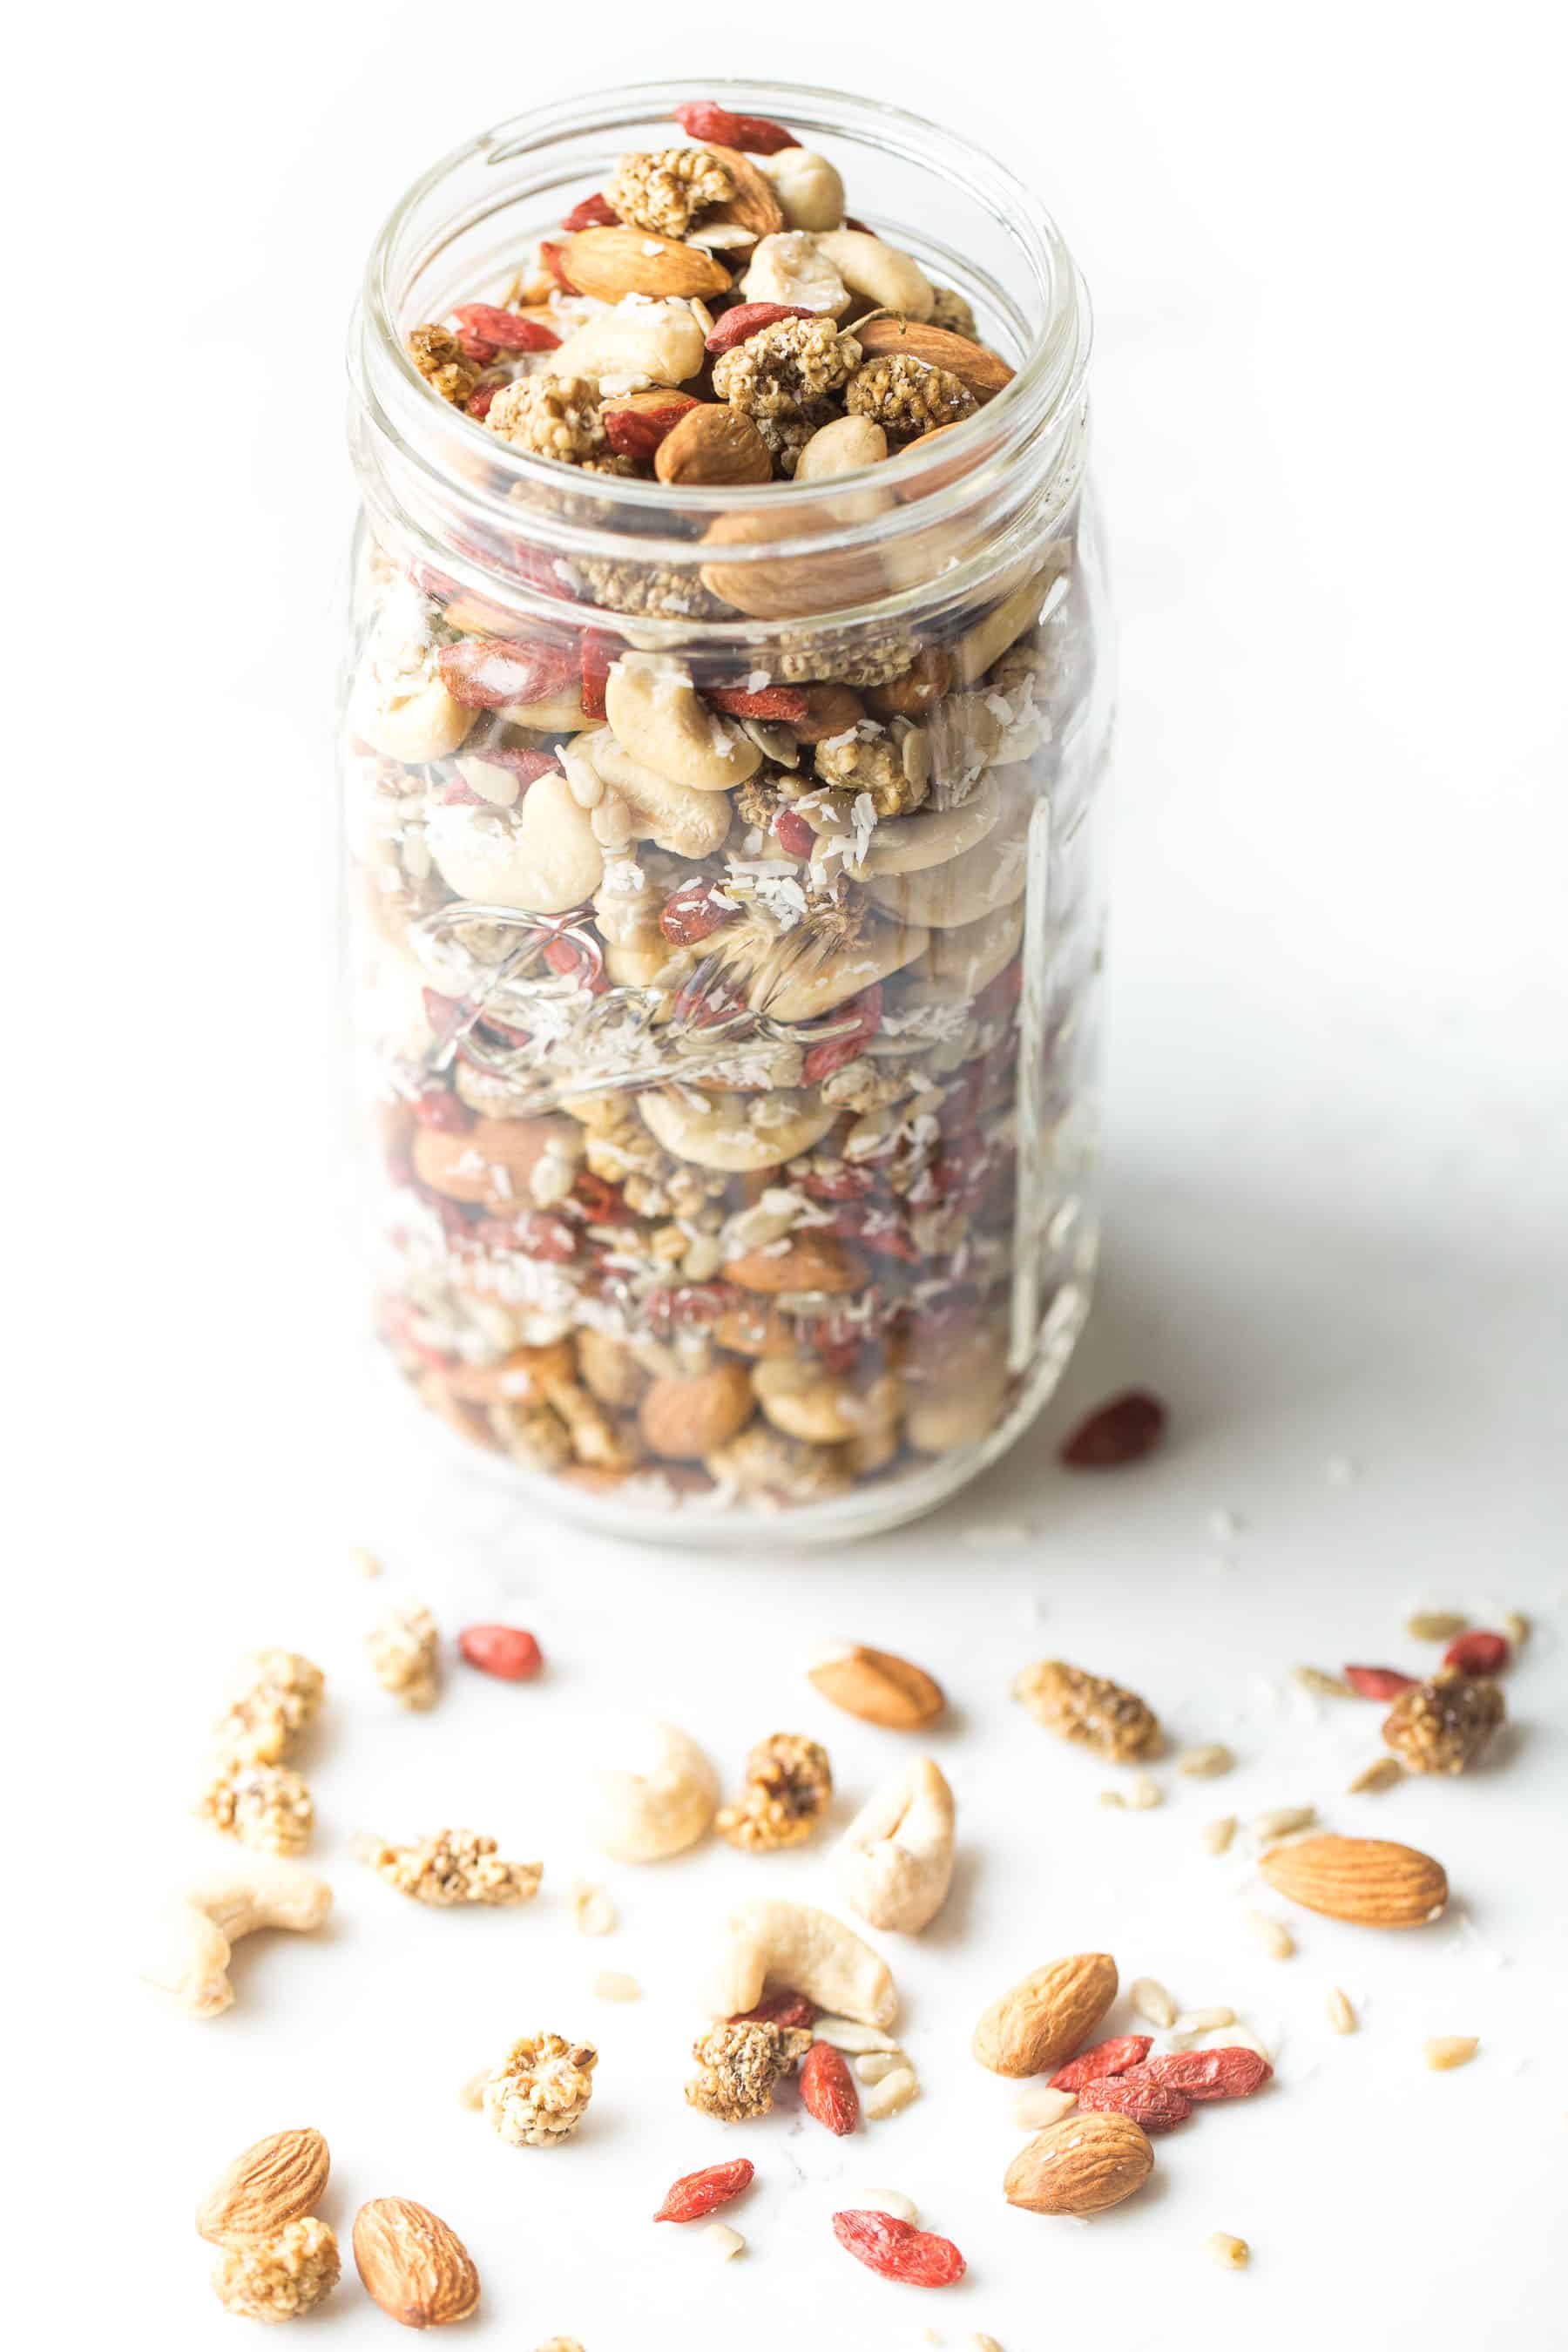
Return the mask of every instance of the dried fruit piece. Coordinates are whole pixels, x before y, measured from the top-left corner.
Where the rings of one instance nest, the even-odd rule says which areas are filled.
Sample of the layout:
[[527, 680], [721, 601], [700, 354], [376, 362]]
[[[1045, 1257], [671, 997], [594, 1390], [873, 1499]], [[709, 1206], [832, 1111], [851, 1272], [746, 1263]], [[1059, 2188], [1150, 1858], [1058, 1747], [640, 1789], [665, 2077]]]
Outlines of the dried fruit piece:
[[957, 2282], [967, 2267], [958, 2249], [949, 2241], [888, 2214], [868, 2210], [845, 2210], [834, 2214], [832, 2225], [839, 2243], [868, 2268], [888, 2278], [921, 2287], [938, 2287]]
[[1012, 1694], [1045, 1729], [1120, 1762], [1157, 1754], [1162, 1739], [1157, 1717], [1139, 1696], [1115, 1683], [1058, 1660], [1045, 1660], [1024, 1670], [1014, 1682]]
[[688, 2103], [726, 2123], [749, 2120], [771, 2111], [774, 2087], [812, 2048], [810, 2032], [769, 2023], [751, 2021], [713, 2026], [692, 2045], [699, 2070], [685, 2090]]
[[572, 234], [587, 227], [616, 226], [619, 217], [602, 193], [595, 193], [579, 203], [563, 220], [560, 226], [563, 231]]
[[737, 2023], [752, 2022], [773, 2023], [781, 2027], [809, 2030], [816, 2024], [818, 2013], [815, 2003], [799, 1994], [789, 1990], [784, 1990], [767, 1997], [729, 2021]]
[[1158, 2053], [1137, 2071], [1136, 2077], [1124, 2076], [1122, 2080], [1144, 2078], [1181, 2092], [1189, 2099], [1201, 2103], [1243, 2097], [1252, 2095], [1271, 2077], [1273, 2070], [1268, 2061], [1258, 2052], [1240, 2043], [1215, 2049]]
[[321, 2200], [330, 2172], [330, 2154], [323, 2136], [313, 2128], [296, 2128], [272, 2134], [254, 2143], [232, 2161], [196, 2210], [195, 2225], [200, 2236], [217, 2245], [241, 2239], [275, 2237], [288, 2223], [306, 2217]]
[[860, 2099], [845, 2057], [827, 2042], [817, 2040], [805, 2057], [799, 2078], [802, 2101], [808, 2113], [837, 2136], [847, 2136], [856, 2130], [859, 2118]]
[[617, 455], [630, 457], [640, 463], [653, 463], [665, 439], [697, 404], [691, 396], [674, 391], [654, 390], [631, 394], [604, 404], [602, 416], [610, 446]]
[[1085, 2084], [1078, 2094], [1078, 2105], [1084, 2112], [1121, 2114], [1136, 2123], [1147, 2134], [1157, 2135], [1171, 2129], [1190, 2116], [1194, 2103], [1189, 2095], [1173, 2085], [1162, 2084], [1144, 2075], [1122, 2075], [1104, 2077]]
[[1392, 1668], [1348, 1664], [1343, 1669], [1344, 1677], [1360, 1695], [1370, 1699], [1387, 1701], [1397, 1697], [1404, 1690], [1412, 1686], [1416, 1678]]
[[1397, 1754], [1407, 1770], [1423, 1773], [1459, 1774], [1482, 1753], [1506, 1714], [1501, 1687], [1493, 1681], [1444, 1666], [1427, 1681], [1414, 1685], [1396, 1699], [1383, 1727], [1383, 1738]]
[[760, 301], [735, 305], [722, 315], [705, 340], [705, 350], [715, 355], [727, 352], [763, 327], [786, 318], [807, 318], [820, 315], [806, 306]]
[[1477, 1629], [1462, 1633], [1449, 1644], [1444, 1654], [1443, 1665], [1470, 1676], [1488, 1676], [1497, 1674], [1507, 1664], [1510, 1646], [1502, 1634]]
[[437, 658], [443, 685], [452, 698], [466, 707], [489, 709], [537, 701], [557, 693], [574, 677], [575, 657], [566, 650], [497, 638], [472, 637], [441, 647]]
[[1142, 2128], [1131, 2118], [1120, 2114], [1075, 2113], [1046, 2129], [1013, 2159], [1003, 2182], [1008, 2202], [1037, 2213], [1079, 2215], [1107, 2210], [1136, 2192], [1153, 2168], [1153, 2151]]
[[475, 301], [457, 306], [452, 313], [465, 337], [465, 349], [470, 358], [484, 359], [498, 352], [536, 352], [559, 348], [562, 338], [542, 322], [487, 303]]
[[1108, 1954], [1079, 1954], [1050, 1963], [1026, 1977], [984, 2012], [971, 2042], [974, 2057], [990, 2071], [1012, 2078], [1045, 2074], [1064, 2061], [1102, 2018], [1116, 1995], [1118, 1979], [1115, 1962]]
[[452, 2324], [469, 2316], [479, 2302], [479, 2285], [477, 2271], [462, 2242], [446, 2222], [421, 2205], [401, 2197], [374, 2199], [361, 2208], [353, 2224], [353, 2245], [358, 2273], [368, 2294], [384, 2311], [405, 2326], [417, 2327]]
[[728, 715], [786, 722], [805, 718], [808, 707], [805, 693], [800, 688], [771, 685], [756, 690], [710, 686], [704, 689], [705, 699]]
[[1417, 1850], [1391, 1842], [1324, 1835], [1272, 1850], [1262, 1857], [1258, 1866], [1263, 1876], [1279, 1892], [1304, 1907], [1346, 1921], [1380, 1927], [1406, 1927], [1422, 1925], [1440, 1916], [1447, 1900], [1447, 1880], [1441, 1864]]
[[1162, 1440], [1167, 1422], [1166, 1409], [1159, 1399], [1148, 1391], [1129, 1390], [1092, 1411], [1063, 1442], [1058, 1458], [1068, 1467], [1098, 1469], [1120, 1466], [1145, 1455]]
[[1095, 2045], [1056, 2071], [1050, 2077], [1050, 2087], [1079, 2092], [1086, 2085], [1101, 2079], [1124, 2074], [1128, 2069], [1142, 2062], [1152, 2046], [1151, 2035], [1131, 2034], [1110, 2038]]
[[809, 1681], [826, 1700], [852, 1716], [882, 1727], [904, 1730], [921, 1728], [935, 1721], [944, 1712], [945, 1697], [941, 1686], [925, 1670], [892, 1653], [856, 1644], [829, 1654], [809, 1669]]
[[1474, 2056], [1479, 2047], [1479, 2037], [1443, 2036], [1428, 2038], [1424, 2046], [1427, 2066], [1437, 2071], [1448, 2071], [1468, 2063]]
[[541, 1670], [543, 1661], [536, 1638], [528, 1631], [500, 1624], [479, 1624], [464, 1629], [458, 1637], [460, 1653], [470, 1664], [501, 1680], [519, 1681], [533, 1678]]
[[672, 110], [672, 118], [679, 122], [689, 137], [705, 143], [711, 142], [746, 152], [769, 154], [800, 144], [792, 132], [769, 119], [734, 113], [710, 99], [685, 102]]
[[712, 2166], [677, 2179], [668, 2191], [653, 2221], [683, 2223], [700, 2219], [731, 2201], [750, 2186], [754, 2177], [754, 2166], [750, 2159], [739, 2158], [728, 2163]]

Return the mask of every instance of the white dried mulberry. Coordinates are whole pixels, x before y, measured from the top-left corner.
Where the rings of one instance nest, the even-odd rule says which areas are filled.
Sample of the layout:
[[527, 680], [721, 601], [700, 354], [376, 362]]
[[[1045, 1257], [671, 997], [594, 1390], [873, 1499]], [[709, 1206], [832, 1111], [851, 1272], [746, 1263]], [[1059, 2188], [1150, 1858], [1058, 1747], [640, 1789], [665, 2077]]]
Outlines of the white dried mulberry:
[[483, 2085], [483, 2111], [499, 2135], [511, 2145], [551, 2146], [574, 2133], [591, 2101], [597, 2053], [591, 2045], [574, 2044], [552, 2032], [520, 2037]]
[[731, 174], [716, 157], [700, 146], [651, 152], [642, 152], [623, 155], [605, 192], [605, 201], [624, 224], [674, 239], [682, 239], [700, 213], [729, 201], [734, 191]]

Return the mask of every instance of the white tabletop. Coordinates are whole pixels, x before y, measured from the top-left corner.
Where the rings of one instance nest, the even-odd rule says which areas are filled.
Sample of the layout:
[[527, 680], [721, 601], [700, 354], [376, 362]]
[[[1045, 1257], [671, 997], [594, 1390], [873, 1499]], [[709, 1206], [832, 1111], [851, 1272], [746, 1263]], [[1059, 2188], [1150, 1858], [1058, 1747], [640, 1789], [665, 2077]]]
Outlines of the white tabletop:
[[[428, 2202], [460, 2231], [479, 2264], [478, 2339], [592, 2352], [795, 2352], [816, 2340], [899, 2351], [985, 2331], [1005, 2352], [1108, 2340], [1304, 2352], [1328, 2334], [1386, 2352], [1549, 2333], [1548, 2273], [1562, 2225], [1564, 1937], [1562, 441], [1550, 340], [1547, 71], [1489, 11], [1475, 39], [1331, 5], [1289, 34], [1254, 8], [1057, 12], [1016, 37], [999, 71], [921, 10], [850, 34], [812, 8], [793, 70], [945, 108], [1037, 177], [1078, 246], [1098, 296], [1100, 475], [1107, 494], [1126, 676], [1114, 829], [1105, 1274], [1066, 1393], [972, 1494], [920, 1528], [833, 1556], [687, 1559], [586, 1538], [529, 1514], [365, 1385], [342, 1339], [342, 1199], [321, 942], [332, 584], [347, 510], [337, 340], [362, 250], [384, 206], [428, 156], [479, 121], [582, 79], [566, 29], [530, 24], [524, 75], [404, 7], [276, 11], [209, 107], [205, 17], [181, 4], [168, 26], [149, 129], [110, 113], [110, 69], [89, 131], [136, 171], [125, 182], [132, 273], [61, 215], [62, 261], [143, 354], [115, 378], [116, 534], [136, 565], [99, 641], [111, 703], [139, 714], [107, 764], [97, 737], [71, 736], [102, 812], [105, 881], [155, 873], [118, 971], [141, 992], [142, 1054], [75, 1057], [55, 1075], [83, 1139], [51, 1154], [49, 1192], [101, 1244], [102, 1283], [71, 1296], [62, 1391], [99, 1366], [62, 1476], [110, 1672], [81, 1737], [50, 1595], [16, 1712], [53, 1742], [50, 1819], [144, 1895], [205, 1850], [185, 1811], [219, 1690], [250, 1645], [294, 1644], [320, 1659], [331, 1697], [307, 1764], [338, 1897], [330, 1930], [243, 1950], [227, 2016], [193, 2023], [132, 1980], [130, 1943], [47, 1974], [13, 2054], [18, 2087], [71, 2139], [55, 2194], [86, 2252], [115, 2236], [130, 2285], [108, 2306], [83, 2268], [22, 2281], [38, 2331], [198, 2351], [238, 2340], [207, 2286], [189, 2209], [246, 2141], [311, 2122], [327, 2133], [345, 2240], [358, 2202], [382, 2192]], [[825, 1640], [862, 1639], [906, 1652], [952, 1695], [931, 1743], [958, 1796], [962, 1862], [947, 1909], [926, 1936], [884, 1938], [923, 2086], [919, 2103], [844, 2143], [793, 2108], [727, 2131], [682, 2104], [702, 1958], [726, 1906], [759, 1890], [834, 1901], [833, 1833], [794, 1856], [691, 1858], [642, 1872], [595, 1861], [579, 1825], [580, 1787], [616, 1709], [687, 1726], [732, 1777], [748, 1744], [777, 1727], [828, 1745], [840, 1789], [834, 1833], [906, 1745], [830, 1711], [804, 1668]], [[1011, 2210], [1014, 2093], [968, 2054], [983, 2006], [1045, 1959], [1082, 1948], [1234, 2008], [1276, 2053], [1276, 2079], [1250, 2104], [1204, 2111], [1161, 2144], [1152, 2183], [1089, 2225]], [[1401, 1623], [1415, 1604], [1524, 1611], [1536, 1629], [1507, 1681], [1510, 1727], [1484, 1769], [1346, 1795], [1377, 1710], [1310, 1698], [1290, 1681], [1297, 1663], [1417, 1661]], [[1430, 1851], [1450, 1874], [1454, 1901], [1440, 1926], [1380, 1936], [1300, 1914], [1293, 1959], [1265, 1957], [1247, 1841], [1213, 1861], [1200, 1826], [1217, 1812], [1317, 1804], [1333, 1829], [1394, 1836]], [[1220, 1783], [1157, 1769], [1166, 1802], [1145, 1813], [1098, 1803], [1109, 1769], [1051, 1740], [1006, 1696], [1030, 1659], [1059, 1654], [1144, 1693], [1176, 1743], [1227, 1741], [1238, 1769]], [[402, 1716], [369, 1682], [362, 1634], [394, 1591], [422, 1598], [454, 1632], [499, 1615], [535, 1629], [550, 1660], [540, 1683], [510, 1689], [456, 1667], [422, 1718]], [[354, 1833], [468, 1822], [544, 1859], [538, 1902], [518, 1914], [429, 1914], [401, 1904], [353, 1859]], [[458, 2089], [513, 2036], [536, 2026], [593, 2040], [599, 2085], [587, 2123], [560, 2151], [510, 2151]], [[970, 2263], [940, 2295], [860, 2272], [832, 2242], [829, 2216], [874, 2189], [912, 2196]], [[1072, 1412], [1135, 1381], [1169, 1401], [1165, 1452], [1134, 1472], [1073, 1480], [1052, 1447]], [[647, 2219], [675, 2175], [745, 2152], [741, 2260]], [[388, 2342], [387, 2323], [347, 2281], [319, 2324], [324, 2342]], [[671, 68], [624, 0], [597, 12], [628, 76]], [[574, 1931], [567, 1891], [579, 1874], [608, 1885], [622, 1916], [612, 1937]], [[102, 1047], [118, 1007], [100, 973], [77, 1036]], [[1477, 2059], [1429, 2072], [1430, 2034], [1479, 2034]], [[609, 1968], [643, 1988], [635, 2007], [605, 2004], [591, 1979]], [[1362, 2015], [1354, 2038], [1329, 2030], [1325, 1998], [1342, 1985]], [[1214, 2267], [1215, 2231], [1253, 2249], [1245, 2276]], [[110, 421], [73, 378], [61, 395], [101, 435]], [[386, 1562], [380, 1583], [359, 1580], [354, 1544]]]

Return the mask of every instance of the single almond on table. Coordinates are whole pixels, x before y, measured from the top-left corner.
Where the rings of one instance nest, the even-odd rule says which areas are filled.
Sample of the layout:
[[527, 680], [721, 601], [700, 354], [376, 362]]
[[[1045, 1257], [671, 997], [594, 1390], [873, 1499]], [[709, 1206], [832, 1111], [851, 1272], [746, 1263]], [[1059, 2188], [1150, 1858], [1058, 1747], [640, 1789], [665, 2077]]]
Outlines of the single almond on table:
[[356, 2266], [366, 2291], [383, 2310], [406, 2326], [420, 2327], [453, 2324], [470, 2315], [479, 2302], [479, 2283], [474, 2264], [456, 2233], [436, 2215], [412, 2200], [391, 2196], [372, 2200], [362, 2207], [353, 2223], [353, 2244]]
[[1440, 1916], [1449, 1895], [1446, 1873], [1436, 1861], [1415, 1849], [1391, 1842], [1323, 1835], [1270, 1850], [1258, 1864], [1262, 1875], [1276, 1890], [1304, 1907], [1347, 1922], [1387, 1927], [1412, 1927]]
[[900, 317], [883, 316], [858, 322], [854, 332], [867, 360], [886, 356], [904, 355], [956, 375], [982, 403], [991, 398], [1011, 381], [1015, 372], [996, 352], [952, 331]]
[[766, 445], [752, 418], [726, 404], [700, 403], [691, 406], [659, 444], [654, 462], [658, 479], [671, 485], [732, 487], [758, 485], [773, 479], [773, 460]]
[[1084, 2042], [1110, 2008], [1119, 1986], [1115, 1960], [1108, 1954], [1080, 1954], [1059, 1959], [1032, 1972], [986, 2010], [975, 2030], [971, 2048], [977, 2060], [994, 2073], [1014, 2078], [1052, 2072]]
[[278, 2132], [257, 2141], [231, 2162], [196, 2210], [196, 2227], [200, 2236], [219, 2246], [238, 2239], [277, 2237], [289, 2223], [310, 2214], [325, 2190], [330, 2167], [329, 2148], [321, 2134], [311, 2127]]
[[631, 292], [655, 299], [705, 297], [724, 291], [731, 283], [731, 272], [710, 254], [679, 241], [624, 226], [589, 228], [576, 233], [566, 243], [562, 263], [568, 279], [582, 294], [614, 303]]
[[1142, 2128], [1129, 2117], [1112, 2113], [1078, 2112], [1047, 2127], [1015, 2158], [1005, 2177], [1005, 2194], [1011, 2204], [1041, 2214], [1082, 2215], [1107, 2210], [1134, 2193], [1149, 2177], [1153, 2166], [1153, 2150]]
[[808, 1677], [819, 1693], [832, 1704], [861, 1720], [891, 1729], [916, 1729], [935, 1721], [943, 1711], [946, 1698], [939, 1684], [921, 1668], [895, 1654], [857, 1644], [833, 1652], [810, 1668]]

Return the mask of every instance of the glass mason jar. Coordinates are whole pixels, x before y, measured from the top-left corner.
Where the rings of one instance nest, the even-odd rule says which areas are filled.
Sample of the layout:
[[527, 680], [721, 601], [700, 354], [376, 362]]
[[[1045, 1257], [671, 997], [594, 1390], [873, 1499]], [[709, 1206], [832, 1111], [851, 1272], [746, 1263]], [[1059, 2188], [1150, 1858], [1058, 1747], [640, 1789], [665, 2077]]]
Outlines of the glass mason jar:
[[[377, 1331], [417, 1398], [452, 1429], [526, 1473], [541, 1499], [615, 1532], [720, 1545], [755, 1530], [796, 1542], [885, 1528], [931, 1507], [1000, 1455], [1052, 1390], [1087, 1314], [1094, 1255], [1092, 1036], [1101, 933], [1089, 824], [1110, 734], [1100, 558], [1085, 494], [1087, 301], [1070, 256], [1035, 197], [992, 160], [928, 121], [828, 91], [728, 83], [723, 106], [785, 121], [806, 152], [748, 183], [825, 184], [816, 154], [837, 167], [854, 215], [944, 289], [936, 314], [1003, 355], [1015, 372], [970, 415], [841, 477], [722, 483], [615, 464], [668, 382], [719, 398], [695, 347], [723, 307], [634, 294], [605, 341], [602, 310], [540, 281], [536, 243], [607, 181], [623, 152], [668, 149], [683, 88], [637, 86], [520, 117], [447, 158], [404, 197], [373, 251], [351, 342], [353, 450], [363, 494], [342, 728], [355, 1018], [374, 1202]], [[548, 321], [620, 421], [602, 471], [518, 448], [425, 379], [406, 338], [477, 299]], [[875, 272], [840, 320], [870, 328]], [[719, 261], [746, 267], [745, 223]], [[456, 399], [482, 401], [468, 364]]]

